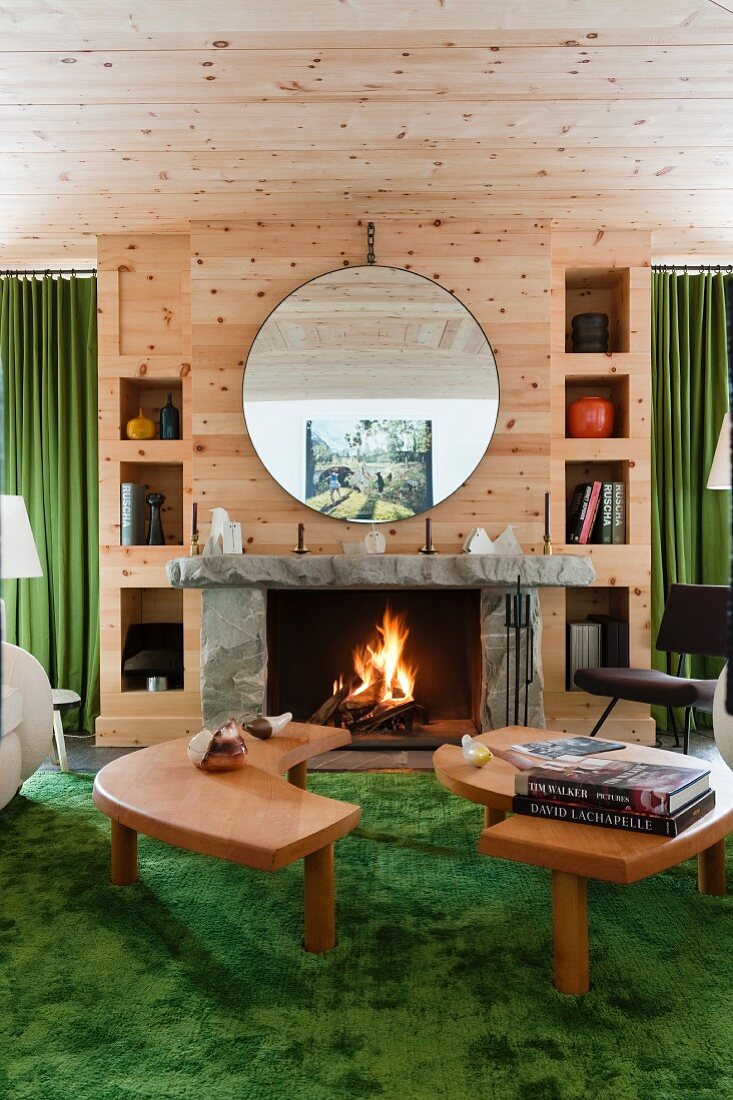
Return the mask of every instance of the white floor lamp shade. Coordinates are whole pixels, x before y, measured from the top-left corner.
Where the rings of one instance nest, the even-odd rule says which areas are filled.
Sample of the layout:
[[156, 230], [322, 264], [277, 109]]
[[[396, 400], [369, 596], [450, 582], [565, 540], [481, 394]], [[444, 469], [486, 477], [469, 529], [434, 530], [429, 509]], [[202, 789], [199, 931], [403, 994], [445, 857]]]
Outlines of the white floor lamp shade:
[[39, 577], [43, 574], [23, 496], [1, 495], [0, 500], [0, 576], [4, 579], [13, 579]]
[[[713, 729], [718, 750], [729, 767], [733, 768], [733, 715], [728, 714], [726, 707], [726, 693], [728, 669], [726, 664], [719, 678], [715, 689], [713, 711]], [[730, 490], [732, 478], [731, 455], [731, 424], [730, 413], [726, 413], [723, 420], [713, 460], [708, 477], [707, 489]]]
[[[35, 578], [43, 576], [42, 570], [25, 503], [23, 496], [4, 495], [0, 496], [0, 578], [5, 579]], [[0, 598], [0, 638], [5, 641], [5, 602]]]

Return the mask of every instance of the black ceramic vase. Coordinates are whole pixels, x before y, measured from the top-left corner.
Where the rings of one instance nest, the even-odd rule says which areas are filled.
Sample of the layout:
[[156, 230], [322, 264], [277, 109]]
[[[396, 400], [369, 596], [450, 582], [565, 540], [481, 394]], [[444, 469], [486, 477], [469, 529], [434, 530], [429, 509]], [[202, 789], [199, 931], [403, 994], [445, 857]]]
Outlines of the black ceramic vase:
[[169, 392], [166, 405], [161, 409], [160, 416], [160, 438], [163, 440], [178, 440], [180, 437], [180, 419], [178, 409], [173, 405], [171, 392]]
[[609, 336], [609, 322], [608, 315], [604, 313], [589, 313], [578, 314], [572, 318], [572, 344], [574, 353], [604, 353], [608, 352]]
[[166, 498], [162, 493], [149, 493], [146, 497], [146, 502], [150, 509], [149, 526], [147, 540], [147, 545], [165, 545], [165, 539], [163, 531], [160, 510]]

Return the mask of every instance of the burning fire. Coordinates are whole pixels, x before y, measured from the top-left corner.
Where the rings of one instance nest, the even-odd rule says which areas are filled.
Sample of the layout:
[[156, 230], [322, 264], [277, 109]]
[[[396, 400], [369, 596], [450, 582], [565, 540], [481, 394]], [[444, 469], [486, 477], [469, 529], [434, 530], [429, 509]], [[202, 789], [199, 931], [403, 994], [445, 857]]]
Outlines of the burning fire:
[[[350, 691], [347, 699], [355, 699], [371, 690], [375, 696], [375, 702], [386, 704], [393, 703], [406, 703], [412, 701], [416, 675], [416, 670], [406, 663], [402, 655], [409, 634], [404, 615], [394, 614], [387, 607], [380, 625], [376, 628], [382, 640], [373, 645], [368, 644], [353, 651], [354, 670], [359, 681], [357, 686]], [[342, 678], [334, 683], [334, 694], [343, 684]]]

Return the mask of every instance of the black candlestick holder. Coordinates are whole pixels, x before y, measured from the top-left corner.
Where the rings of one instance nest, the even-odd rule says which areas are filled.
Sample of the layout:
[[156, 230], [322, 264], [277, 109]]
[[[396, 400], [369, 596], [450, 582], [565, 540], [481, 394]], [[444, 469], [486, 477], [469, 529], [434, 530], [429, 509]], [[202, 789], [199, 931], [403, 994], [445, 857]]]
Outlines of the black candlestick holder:
[[149, 524], [147, 542], [148, 545], [165, 545], [165, 538], [162, 526], [161, 513], [161, 508], [166, 498], [164, 494], [160, 493], [149, 493], [146, 497], [146, 502], [150, 509]]

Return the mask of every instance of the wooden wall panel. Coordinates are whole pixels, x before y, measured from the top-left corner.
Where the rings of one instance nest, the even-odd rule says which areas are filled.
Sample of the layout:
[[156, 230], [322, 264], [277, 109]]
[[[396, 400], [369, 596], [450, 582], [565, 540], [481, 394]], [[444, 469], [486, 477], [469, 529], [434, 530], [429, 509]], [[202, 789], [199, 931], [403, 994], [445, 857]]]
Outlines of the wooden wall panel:
[[[196, 730], [200, 723], [199, 672], [199, 594], [175, 592], [168, 586], [165, 564], [171, 557], [184, 552], [182, 542], [190, 530], [192, 432], [189, 273], [190, 267], [189, 236], [142, 235], [101, 236], [98, 240], [100, 498], [101, 665], [101, 713], [96, 725], [97, 742], [110, 745], [144, 744]], [[183, 621], [184, 639], [184, 688], [163, 693], [129, 690], [121, 673], [122, 652], [130, 623], [157, 621]], [[162, 519], [167, 546], [120, 546], [120, 481], [132, 479], [166, 495]], [[159, 405], [166, 389], [173, 390], [181, 415], [181, 440], [130, 441], [124, 436], [125, 421], [136, 405]]]

